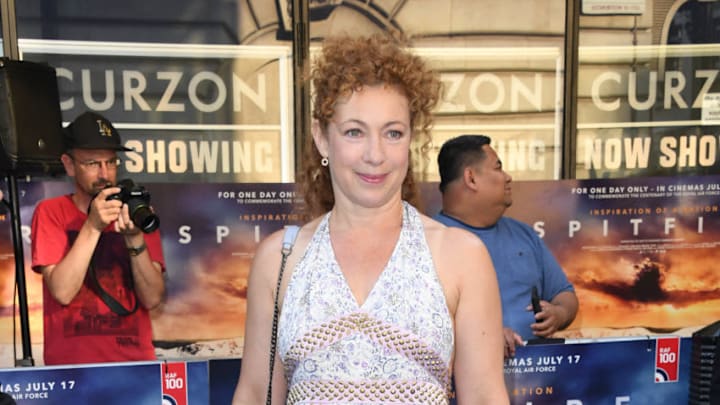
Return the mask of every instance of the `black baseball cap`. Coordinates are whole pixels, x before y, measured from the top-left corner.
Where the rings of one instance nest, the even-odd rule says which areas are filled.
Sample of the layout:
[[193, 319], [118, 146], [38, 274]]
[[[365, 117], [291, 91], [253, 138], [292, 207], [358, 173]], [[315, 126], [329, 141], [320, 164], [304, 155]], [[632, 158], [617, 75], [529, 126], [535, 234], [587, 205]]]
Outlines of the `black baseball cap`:
[[87, 111], [76, 117], [74, 121], [64, 128], [64, 132], [66, 149], [102, 149], [120, 151], [133, 151], [133, 149], [123, 146], [118, 132], [109, 120], [98, 113]]

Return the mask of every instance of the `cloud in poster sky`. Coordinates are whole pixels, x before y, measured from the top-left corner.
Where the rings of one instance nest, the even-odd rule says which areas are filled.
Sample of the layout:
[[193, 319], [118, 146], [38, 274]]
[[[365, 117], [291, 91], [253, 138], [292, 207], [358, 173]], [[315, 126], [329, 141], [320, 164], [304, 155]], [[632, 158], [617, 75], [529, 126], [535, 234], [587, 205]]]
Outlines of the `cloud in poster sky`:
[[[611, 230], [606, 238], [601, 232], [579, 238], [578, 242], [560, 247], [558, 256], [563, 257], [575, 276], [576, 282], [625, 300], [644, 302], [663, 302], [678, 305], [689, 305], [696, 301], [708, 300], [708, 295], [718, 291], [712, 286], [719, 286], [720, 276], [714, 269], [717, 262], [717, 254], [710, 244], [719, 236], [716, 231], [710, 229], [701, 235], [678, 220], [675, 232], [667, 237], [652, 239], [635, 238], [620, 230]], [[644, 224], [654, 227], [666, 217], [646, 218]], [[588, 252], [582, 255], [571, 253], [580, 247]], [[649, 231], [649, 235], [658, 235], [657, 231]]]
[[167, 302], [160, 311], [153, 316], [154, 337], [158, 340], [195, 340], [229, 338], [244, 335], [245, 303], [247, 292], [247, 278], [251, 258], [238, 258], [220, 248], [216, 251], [205, 251], [205, 256], [191, 259], [183, 270], [187, 273], [185, 283], [193, 288], [182, 288], [169, 291]]
[[[670, 330], [681, 327], [708, 323], [707, 319], [717, 319], [720, 315], [720, 276], [715, 269], [718, 259], [718, 250], [713, 241], [718, 240], [717, 224], [705, 220], [703, 234], [697, 231], [697, 215], [653, 214], [643, 217], [642, 234], [633, 235], [627, 222], [628, 218], [609, 218], [608, 236], [602, 236], [600, 221], [590, 228], [595, 230], [553, 248], [559, 260], [578, 290], [578, 294], [582, 299], [582, 309], [587, 312], [592, 310], [592, 317], [585, 317], [586, 326], [602, 326], [617, 327], [640, 326]], [[671, 216], [675, 218], [675, 227], [669, 235], [664, 233], [666, 219]]]
[[158, 340], [196, 340], [230, 338], [244, 335], [245, 307], [247, 292], [247, 279], [256, 244], [252, 239], [253, 233], [248, 229], [233, 229], [229, 237], [219, 244], [212, 238], [204, 237], [196, 237], [189, 245], [180, 248], [194, 252], [180, 259], [171, 252], [165, 252], [169, 267], [168, 298], [162, 309], [153, 315], [154, 336]]

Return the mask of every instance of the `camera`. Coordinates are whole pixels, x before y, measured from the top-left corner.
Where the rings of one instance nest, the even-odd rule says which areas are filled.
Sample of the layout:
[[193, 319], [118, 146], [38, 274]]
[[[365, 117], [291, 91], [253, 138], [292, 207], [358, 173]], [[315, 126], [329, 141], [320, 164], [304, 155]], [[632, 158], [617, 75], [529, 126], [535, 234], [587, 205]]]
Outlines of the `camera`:
[[118, 182], [116, 186], [120, 188], [120, 192], [108, 196], [106, 200], [118, 200], [128, 205], [129, 213], [131, 219], [134, 224], [145, 233], [151, 233], [159, 227], [159, 217], [150, 209], [150, 193], [142, 186], [135, 184], [131, 179], [125, 179]]

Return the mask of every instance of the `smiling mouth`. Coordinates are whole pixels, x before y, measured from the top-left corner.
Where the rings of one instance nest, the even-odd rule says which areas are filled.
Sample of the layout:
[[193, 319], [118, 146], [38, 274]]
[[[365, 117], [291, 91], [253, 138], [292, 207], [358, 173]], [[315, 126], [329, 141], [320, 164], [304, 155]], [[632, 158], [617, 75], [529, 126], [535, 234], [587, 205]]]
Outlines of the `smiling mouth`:
[[384, 175], [375, 175], [363, 174], [359, 174], [359, 177], [363, 180], [368, 183], [374, 184], [378, 184], [384, 180], [386, 176]]

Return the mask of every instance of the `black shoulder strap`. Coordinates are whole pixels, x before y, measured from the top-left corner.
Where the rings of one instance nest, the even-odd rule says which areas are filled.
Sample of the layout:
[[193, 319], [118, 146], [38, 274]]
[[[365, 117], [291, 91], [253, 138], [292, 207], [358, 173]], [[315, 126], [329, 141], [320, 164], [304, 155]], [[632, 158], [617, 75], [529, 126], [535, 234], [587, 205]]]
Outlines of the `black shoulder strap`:
[[[94, 256], [91, 260], [88, 271], [92, 289], [113, 312], [121, 316], [127, 316], [132, 314], [138, 310], [139, 302], [137, 296], [135, 296], [133, 309], [127, 309], [119, 302], [105, 291], [100, 284], [94, 269]], [[132, 272], [129, 273], [132, 280]]]
[[282, 255], [277, 284], [275, 292], [274, 303], [273, 319], [271, 335], [271, 341], [269, 365], [269, 376], [267, 393], [266, 398], [266, 405], [271, 405], [272, 389], [272, 385], [274, 365], [277, 341], [277, 332], [279, 313], [279, 297], [281, 285], [287, 257], [291, 254], [294, 243], [300, 227], [295, 225], [291, 225], [286, 227], [281, 251]]

